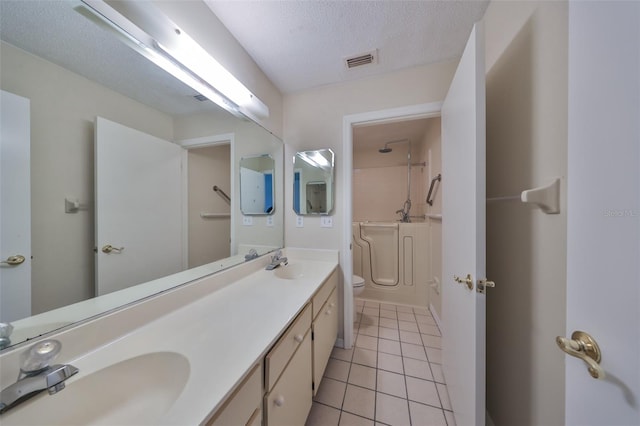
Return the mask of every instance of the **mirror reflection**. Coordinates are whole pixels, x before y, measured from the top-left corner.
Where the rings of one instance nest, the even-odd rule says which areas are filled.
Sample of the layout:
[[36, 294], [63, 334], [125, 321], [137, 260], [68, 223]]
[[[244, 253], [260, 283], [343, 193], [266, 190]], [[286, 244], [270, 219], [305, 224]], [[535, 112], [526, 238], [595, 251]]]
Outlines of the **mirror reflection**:
[[[3, 162], [2, 181], [26, 182], [21, 206], [3, 191], [0, 203], [2, 217], [19, 217], [31, 236], [19, 244], [8, 240], [14, 225], [1, 228], [0, 258], [21, 252], [27, 260], [17, 267], [0, 266], [0, 322], [10, 321], [16, 326], [11, 337], [12, 345], [244, 261], [244, 254], [254, 247], [261, 255], [283, 245], [281, 209], [276, 189], [282, 186], [282, 142], [245, 117], [234, 117], [143, 58], [104, 30], [73, 10], [71, 1], [20, 1], [4, 0], [0, 2], [0, 83], [2, 102], [14, 96], [27, 104], [25, 116], [28, 146], [25, 163], [10, 170]], [[272, 212], [280, 212], [268, 228], [265, 221], [255, 221], [251, 231], [242, 226], [240, 204], [239, 170], [241, 158], [256, 152], [266, 153], [272, 160]], [[135, 150], [148, 159], [148, 147], [135, 143], [125, 144], [120, 152], [104, 153], [97, 139], [105, 139], [107, 148], [115, 149], [113, 128], [128, 135], [165, 144], [180, 154], [171, 167], [165, 164], [158, 179], [141, 174], [140, 163], [133, 168], [128, 164]], [[159, 211], [170, 210], [179, 223], [162, 244], [147, 240], [149, 234], [167, 234], [165, 225], [156, 221]], [[171, 253], [171, 268], [164, 269], [156, 265], [169, 262], [144, 256], [152, 252]], [[179, 205], [165, 204], [170, 187], [179, 191]], [[152, 274], [143, 276], [121, 275], [134, 266]], [[132, 214], [143, 200], [146, 204], [135, 218]], [[212, 188], [216, 186], [229, 196], [228, 201]], [[103, 199], [103, 195], [115, 196], [121, 200]], [[2, 108], [3, 125], [7, 108]], [[5, 149], [4, 133], [0, 148]]]
[[297, 152], [294, 158], [294, 175], [293, 208], [297, 215], [302, 215], [329, 214], [333, 211], [334, 201], [334, 154], [332, 150], [328, 149], [322, 149], [311, 151]]
[[250, 157], [243, 157], [240, 161], [240, 204], [241, 212], [245, 215], [269, 215], [274, 214], [275, 210], [274, 201], [274, 183], [275, 161], [269, 154]]

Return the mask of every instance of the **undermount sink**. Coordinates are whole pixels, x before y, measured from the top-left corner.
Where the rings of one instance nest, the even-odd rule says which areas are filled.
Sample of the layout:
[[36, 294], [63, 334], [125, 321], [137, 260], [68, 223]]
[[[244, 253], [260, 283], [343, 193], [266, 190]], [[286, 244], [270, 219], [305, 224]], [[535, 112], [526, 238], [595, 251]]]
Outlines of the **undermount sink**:
[[189, 377], [190, 369], [189, 361], [183, 355], [173, 352], [158, 352], [137, 356], [109, 366], [83, 377], [81, 368], [76, 380], [70, 379], [63, 390], [53, 395], [48, 395], [46, 391], [14, 408], [2, 415], [2, 425], [75, 425], [86, 424], [109, 425], [155, 424], [165, 415], [182, 392]]
[[285, 266], [281, 266], [275, 269], [274, 273], [276, 277], [283, 279], [295, 280], [301, 278], [305, 275], [305, 268], [303, 264], [290, 264]]

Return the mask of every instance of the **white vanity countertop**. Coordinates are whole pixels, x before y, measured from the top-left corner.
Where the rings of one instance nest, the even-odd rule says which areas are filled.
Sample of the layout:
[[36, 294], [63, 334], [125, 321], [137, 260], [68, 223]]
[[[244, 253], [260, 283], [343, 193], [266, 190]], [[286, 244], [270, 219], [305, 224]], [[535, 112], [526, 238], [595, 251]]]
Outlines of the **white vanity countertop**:
[[[74, 341], [63, 342], [63, 352], [57, 362], [69, 363], [80, 369], [79, 373], [67, 381], [68, 390], [72, 388], [74, 381], [79, 381], [100, 370], [125, 360], [149, 353], [171, 352], [182, 355], [188, 362], [190, 371], [182, 391], [173, 404], [158, 408], [158, 413], [150, 413], [146, 410], [126, 409], [128, 413], [139, 413], [140, 418], [126, 417], [126, 424], [167, 424], [194, 425], [202, 423], [214, 409], [218, 407], [253, 366], [259, 362], [273, 343], [311, 298], [321, 284], [338, 265], [337, 251], [320, 251], [288, 249], [289, 265], [303, 264], [304, 276], [294, 279], [276, 278], [274, 271], [258, 270], [240, 278], [231, 276], [235, 281], [218, 289], [203, 297], [170, 312], [75, 358], [64, 357], [64, 346], [76, 346]], [[21, 410], [37, 410], [39, 398], [52, 398], [44, 393], [2, 415], [2, 424], [12, 424], [13, 410], [17, 416]], [[104, 383], [104, 387], [119, 386], [115, 377], [113, 383]], [[219, 281], [224, 272], [213, 276]], [[148, 380], [143, 376], [140, 380]]]

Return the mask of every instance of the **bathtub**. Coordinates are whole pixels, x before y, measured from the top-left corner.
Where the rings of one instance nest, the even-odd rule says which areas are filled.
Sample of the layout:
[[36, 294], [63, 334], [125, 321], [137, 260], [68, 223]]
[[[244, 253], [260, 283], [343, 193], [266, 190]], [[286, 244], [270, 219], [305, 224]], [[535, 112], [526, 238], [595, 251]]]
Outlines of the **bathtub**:
[[353, 256], [353, 273], [364, 278], [365, 282], [365, 289], [361, 298], [383, 302], [406, 304], [424, 307], [428, 306], [430, 275], [429, 266], [429, 223], [367, 222], [354, 222], [352, 226]]

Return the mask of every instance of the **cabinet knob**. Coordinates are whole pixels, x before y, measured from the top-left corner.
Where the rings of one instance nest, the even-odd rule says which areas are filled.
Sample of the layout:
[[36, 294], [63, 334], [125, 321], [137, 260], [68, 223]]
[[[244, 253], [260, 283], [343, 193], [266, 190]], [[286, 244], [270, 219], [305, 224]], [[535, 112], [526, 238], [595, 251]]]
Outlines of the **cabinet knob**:
[[331, 302], [329, 306], [332, 308], [336, 306], [336, 303], [335, 302]]
[[285, 402], [285, 399], [283, 395], [278, 395], [274, 400], [274, 404], [279, 407], [283, 406]]
[[330, 310], [329, 308], [325, 313], [326, 315], [330, 315], [332, 312], [331, 308]]
[[303, 335], [299, 334], [298, 334], [294, 336], [294, 340], [299, 343], [301, 343], [303, 340]]

